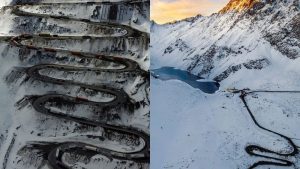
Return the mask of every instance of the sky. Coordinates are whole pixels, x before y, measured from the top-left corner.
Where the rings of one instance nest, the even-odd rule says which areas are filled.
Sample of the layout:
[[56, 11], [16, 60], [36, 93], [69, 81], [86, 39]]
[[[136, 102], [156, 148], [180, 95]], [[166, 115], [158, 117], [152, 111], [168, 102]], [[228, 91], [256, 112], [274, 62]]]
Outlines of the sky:
[[221, 9], [230, 1], [228, 0], [151, 0], [151, 20], [153, 20], [157, 23], [162, 24], [164, 23], [182, 19], [189, 17], [195, 16], [199, 14], [206, 16], [219, 11]]

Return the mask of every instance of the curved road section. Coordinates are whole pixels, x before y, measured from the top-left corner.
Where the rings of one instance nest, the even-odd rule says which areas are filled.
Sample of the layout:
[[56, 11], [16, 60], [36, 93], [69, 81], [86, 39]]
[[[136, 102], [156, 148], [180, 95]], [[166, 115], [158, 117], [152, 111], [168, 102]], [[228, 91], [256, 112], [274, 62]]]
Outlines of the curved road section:
[[[263, 147], [258, 145], [249, 145], [245, 147], [245, 150], [249, 155], [264, 158], [268, 160], [265, 160], [259, 161], [250, 166], [249, 169], [254, 169], [260, 166], [276, 166], [293, 167], [297, 167], [294, 163], [288, 160], [288, 157], [292, 157], [298, 155], [299, 151], [298, 146], [294, 143], [292, 139], [282, 134], [267, 128], [263, 126], [258, 122], [248, 104], [246, 100], [246, 98], [249, 94], [256, 93], [300, 93], [300, 91], [274, 91], [260, 90], [250, 91], [249, 89], [239, 90], [234, 89], [229, 91], [229, 92], [234, 93], [239, 93], [240, 95], [240, 99], [241, 99], [251, 118], [255, 125], [262, 130], [263, 130], [276, 135], [286, 140], [292, 148], [293, 149], [289, 152], [284, 153], [282, 152], [277, 152]], [[278, 156], [276, 157], [273, 156]]]
[[[59, 85], [69, 85], [78, 86], [100, 92], [109, 94], [114, 96], [114, 99], [108, 102], [98, 102], [86, 100], [79, 100], [73, 97], [59, 94], [49, 94], [37, 96], [31, 96], [33, 107], [37, 112], [51, 116], [76, 122], [82, 124], [92, 126], [98, 126], [110, 131], [126, 135], [134, 136], [140, 140], [140, 144], [145, 145], [141, 149], [134, 152], [130, 152], [126, 153], [98, 147], [84, 143], [76, 142], [68, 142], [62, 143], [51, 148], [48, 158], [49, 165], [54, 169], [71, 169], [71, 166], [63, 162], [62, 157], [65, 152], [72, 149], [77, 149], [83, 151], [93, 152], [95, 154], [101, 154], [110, 158], [111, 159], [128, 160], [143, 163], [149, 163], [150, 157], [150, 140], [148, 134], [138, 129], [125, 126], [116, 126], [93, 120], [86, 118], [69, 115], [46, 108], [45, 103], [57, 100], [63, 103], [72, 104], [79, 104], [95, 106], [101, 108], [108, 108], [133, 104], [125, 91], [111, 87], [107, 85], [91, 85], [69, 80], [58, 79], [46, 76], [39, 73], [40, 70], [49, 68], [53, 69], [57, 69], [65, 71], [82, 71], [105, 72], [117, 73], [130, 72], [136, 75], [140, 75], [144, 77], [145, 81], [148, 81], [149, 73], [141, 69], [138, 63], [133, 60], [115, 56], [106, 56], [98, 54], [51, 48], [46, 48], [23, 44], [22, 41], [35, 38], [69, 39], [88, 38], [102, 38], [89, 36], [81, 37], [50, 35], [45, 34], [33, 35], [24, 34], [16, 37], [1, 37], [9, 40], [11, 44], [20, 48], [24, 48], [48, 52], [67, 52], [75, 56], [85, 58], [94, 58], [110, 62], [114, 62], [124, 67], [117, 69], [111, 69], [93, 68], [69, 66], [65, 65], [47, 64], [38, 65], [27, 68], [26, 72], [29, 77], [43, 82], [56, 84]], [[12, 13], [18, 16], [24, 16], [49, 17], [62, 20], [70, 20], [84, 22], [101, 26], [117, 27], [126, 30], [126, 34], [122, 35], [127, 37], [136, 36], [143, 36], [148, 37], [147, 33], [143, 33], [128, 26], [111, 23], [98, 23], [83, 19], [53, 16], [45, 14], [39, 14], [31, 13], [20, 10], [21, 5], [12, 6]], [[85, 3], [77, 3], [81, 5]]]

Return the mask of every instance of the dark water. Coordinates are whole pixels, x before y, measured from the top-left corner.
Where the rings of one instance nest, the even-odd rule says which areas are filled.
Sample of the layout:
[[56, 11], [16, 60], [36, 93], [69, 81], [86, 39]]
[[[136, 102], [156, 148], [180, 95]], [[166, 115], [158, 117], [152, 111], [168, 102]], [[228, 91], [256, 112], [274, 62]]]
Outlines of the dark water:
[[195, 88], [197, 88], [203, 91], [203, 92], [211, 94], [216, 92], [219, 89], [220, 85], [219, 83], [212, 81], [204, 82], [198, 81], [196, 81], [200, 79], [204, 79], [204, 78], [194, 75], [186, 71], [178, 69], [176, 69], [172, 67], [161, 67], [163, 68], [155, 69], [151, 70], [151, 75], [155, 78], [157, 78], [163, 80], [168, 80], [175, 79], [180, 80], [186, 83]]

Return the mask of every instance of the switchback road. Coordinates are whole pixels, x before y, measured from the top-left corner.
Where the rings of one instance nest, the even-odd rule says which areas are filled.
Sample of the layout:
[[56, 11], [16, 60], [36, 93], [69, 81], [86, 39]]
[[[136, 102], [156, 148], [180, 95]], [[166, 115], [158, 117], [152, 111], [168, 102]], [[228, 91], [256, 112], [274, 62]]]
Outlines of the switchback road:
[[[96, 154], [101, 154], [110, 158], [122, 160], [128, 160], [143, 163], [149, 163], [150, 155], [150, 142], [149, 135], [143, 131], [129, 126], [116, 126], [95, 120], [74, 116], [69, 114], [65, 114], [61, 112], [53, 111], [44, 105], [48, 102], [52, 102], [59, 99], [60, 103], [87, 105], [94, 106], [100, 108], [110, 108], [132, 104], [130, 99], [126, 92], [121, 89], [117, 89], [108, 85], [91, 85], [69, 80], [58, 79], [40, 74], [40, 70], [45, 69], [57, 69], [63, 71], [81, 71], [104, 72], [117, 73], [130, 72], [136, 75], [142, 75], [147, 82], [150, 74], [146, 71], [141, 69], [138, 63], [133, 60], [117, 56], [109, 56], [95, 53], [91, 53], [76, 51], [71, 51], [66, 49], [48, 48], [24, 44], [23, 41], [33, 39], [89, 39], [100, 38], [102, 37], [88, 36], [65, 36], [42, 34], [24, 34], [13, 37], [8, 36], [0, 37], [0, 40], [5, 41], [9, 41], [11, 45], [20, 48], [25, 48], [31, 50], [36, 50], [44, 52], [66, 52], [74, 56], [84, 58], [93, 58], [122, 65], [123, 67], [118, 69], [112, 68], [96, 68], [80, 67], [68, 65], [46, 64], [35, 65], [26, 69], [26, 72], [29, 77], [46, 83], [50, 83], [58, 85], [64, 85], [77, 86], [103, 93], [106, 93], [114, 96], [114, 100], [107, 102], [101, 102], [85, 100], [79, 100], [73, 97], [61, 94], [51, 94], [31, 96], [33, 108], [40, 113], [58, 118], [72, 121], [89, 126], [98, 126], [110, 131], [139, 138], [144, 147], [133, 152], [125, 153], [111, 150], [104, 147], [97, 147], [89, 144], [78, 142], [66, 142], [53, 146], [48, 156], [49, 165], [54, 169], [72, 169], [69, 165], [64, 163], [61, 156], [68, 150], [73, 149], [77, 149], [83, 152], [86, 151], [90, 151]], [[23, 11], [19, 8], [23, 6], [34, 5], [36, 4], [23, 4], [21, 5], [5, 7], [12, 9], [12, 13], [21, 17], [34, 17], [51, 18], [61, 20], [84, 22], [88, 24], [92, 24], [98, 26], [103, 26], [122, 29], [126, 31], [126, 33], [119, 37], [133, 37], [142, 36], [148, 38], [148, 34], [137, 30], [125, 25], [121, 25], [116, 23], [100, 23], [86, 19], [74, 18], [44, 14], [32, 13]], [[87, 2], [90, 4], [102, 5], [99, 2]], [[79, 5], [86, 5], [87, 3], [75, 3]], [[142, 3], [140, 2], [132, 2], [135, 3]]]
[[281, 152], [277, 152], [263, 147], [258, 145], [254, 145], [252, 144], [245, 147], [245, 150], [249, 155], [259, 157], [265, 158], [266, 160], [259, 161], [250, 166], [249, 169], [253, 169], [258, 167], [261, 166], [284, 166], [288, 167], [291, 166], [296, 167], [294, 163], [288, 160], [289, 159], [286, 158], [295, 156], [300, 153], [299, 152], [298, 146], [294, 143], [292, 139], [280, 133], [267, 128], [263, 126], [258, 122], [248, 104], [246, 97], [251, 94], [256, 93], [299, 93], [300, 95], [300, 91], [282, 91], [260, 90], [248, 90], [250, 89], [238, 90], [234, 89], [229, 91], [232, 93], [236, 93], [240, 94], [240, 99], [241, 99], [251, 118], [256, 126], [262, 130], [263, 130], [276, 135], [282, 138], [288, 142], [291, 147], [291, 151], [285, 153]]

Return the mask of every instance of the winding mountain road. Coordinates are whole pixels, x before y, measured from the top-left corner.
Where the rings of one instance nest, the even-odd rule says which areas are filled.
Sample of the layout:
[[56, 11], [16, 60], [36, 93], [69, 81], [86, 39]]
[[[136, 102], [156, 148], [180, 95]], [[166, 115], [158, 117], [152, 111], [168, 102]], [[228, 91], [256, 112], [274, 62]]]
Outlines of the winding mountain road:
[[[89, 39], [100, 38], [102, 37], [88, 36], [69, 36], [49, 35], [41, 34], [37, 35], [25, 34], [13, 37], [7, 36], [0, 38], [2, 40], [10, 41], [11, 45], [21, 48], [23, 48], [45, 52], [65, 52], [77, 57], [86, 58], [93, 58], [115, 63], [124, 67], [120, 68], [98, 68], [80, 67], [67, 65], [47, 64], [42, 64], [33, 66], [26, 69], [26, 72], [29, 77], [42, 82], [60, 85], [66, 85], [77, 86], [99, 92], [109, 94], [114, 96], [113, 100], [106, 102], [100, 102], [85, 100], [79, 100], [74, 97], [61, 94], [50, 94], [34, 96], [31, 97], [33, 108], [38, 112], [47, 115], [76, 122], [85, 125], [102, 127], [103, 129], [138, 138], [143, 146], [144, 147], [133, 152], [120, 152], [79, 142], [65, 142], [52, 147], [48, 156], [48, 162], [51, 168], [56, 169], [71, 169], [72, 167], [62, 161], [62, 156], [67, 150], [76, 149], [83, 151], [89, 151], [95, 154], [101, 154], [110, 158], [122, 160], [128, 160], [143, 163], [149, 163], [150, 157], [150, 142], [149, 135], [143, 131], [136, 128], [124, 126], [117, 126], [94, 120], [53, 111], [47, 108], [45, 104], [54, 100], [59, 100], [61, 103], [87, 105], [94, 106], [100, 108], [111, 108], [120, 106], [124, 106], [127, 104], [133, 104], [131, 100], [125, 91], [106, 85], [92, 85], [70, 80], [58, 79], [40, 74], [40, 70], [45, 69], [55, 69], [68, 72], [69, 71], [82, 71], [103, 72], [118, 73], [127, 72], [144, 77], [145, 82], [149, 80], [149, 72], [141, 69], [138, 63], [130, 59], [114, 56], [100, 55], [102, 54], [73, 51], [63, 49], [39, 47], [26, 44], [23, 43], [24, 40], [48, 38], [46, 39]], [[150, 36], [147, 33], [141, 32], [128, 26], [115, 23], [100, 23], [84, 19], [72, 18], [64, 16], [58, 16], [25, 12], [20, 9], [24, 4], [20, 5], [6, 7], [12, 9], [12, 13], [18, 16], [27, 17], [33, 17], [54, 18], [54, 19], [83, 22], [99, 26], [108, 26], [112, 28], [118, 27], [126, 31], [126, 34], [119, 36], [122, 37], [132, 37], [143, 36], [147, 38]], [[90, 4], [102, 4], [98, 2], [87, 2]], [[36, 4], [26, 4], [27, 7]], [[87, 3], [75, 3], [79, 5]], [[137, 4], [141, 2], [133, 2]]]
[[[258, 122], [248, 104], [246, 98], [249, 95], [255, 93], [300, 93], [300, 91], [278, 91], [258, 90], [250, 90], [246, 89], [242, 90], [233, 90], [229, 92], [234, 93], [239, 93], [240, 97], [252, 120], [257, 127], [263, 130], [276, 135], [284, 139], [288, 142], [292, 149], [290, 152], [285, 152], [287, 153], [273, 151], [271, 150], [258, 145], [254, 145], [252, 144], [245, 147], [245, 150], [249, 155], [264, 158], [269, 160], [265, 160], [259, 161], [250, 166], [249, 169], [253, 169], [258, 167], [261, 166], [285, 166], [287, 167], [292, 166], [296, 167], [294, 163], [288, 160], [289, 159], [286, 158], [295, 156], [300, 153], [299, 152], [298, 146], [293, 142], [292, 138], [289, 138], [289, 137], [277, 132], [267, 128], [263, 126]], [[282, 158], [278, 158], [273, 156], [283, 157]]]

